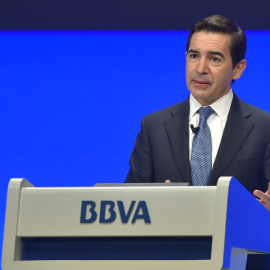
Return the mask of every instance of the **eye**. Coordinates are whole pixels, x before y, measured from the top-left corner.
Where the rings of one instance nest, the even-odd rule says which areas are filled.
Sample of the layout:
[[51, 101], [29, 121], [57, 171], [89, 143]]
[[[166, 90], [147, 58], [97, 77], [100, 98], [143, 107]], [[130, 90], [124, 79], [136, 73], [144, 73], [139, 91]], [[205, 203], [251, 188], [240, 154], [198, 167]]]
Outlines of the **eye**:
[[221, 61], [221, 59], [215, 56], [214, 56], [210, 59], [215, 63], [220, 63]]
[[188, 58], [194, 60], [192, 59], [197, 59], [199, 57], [198, 54], [194, 53], [189, 53], [188, 56]]

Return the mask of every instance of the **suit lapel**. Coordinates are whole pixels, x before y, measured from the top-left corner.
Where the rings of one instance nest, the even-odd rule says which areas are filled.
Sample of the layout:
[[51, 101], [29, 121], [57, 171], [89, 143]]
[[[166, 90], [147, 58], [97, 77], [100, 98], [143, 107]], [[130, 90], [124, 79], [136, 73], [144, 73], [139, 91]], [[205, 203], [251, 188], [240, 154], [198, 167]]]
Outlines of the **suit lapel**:
[[234, 96], [224, 131], [220, 145], [213, 168], [212, 173], [209, 180], [208, 185], [216, 185], [218, 179], [223, 173], [237, 153], [242, 146], [252, 129], [254, 125], [253, 121], [249, 120], [250, 112], [245, 109], [241, 100], [235, 95]]
[[164, 123], [172, 153], [174, 157], [176, 165], [180, 173], [183, 182], [187, 182], [191, 183], [190, 171], [189, 154], [189, 129], [188, 131], [189, 125], [189, 99], [188, 99], [181, 103], [180, 103], [177, 109], [171, 112], [171, 117]]

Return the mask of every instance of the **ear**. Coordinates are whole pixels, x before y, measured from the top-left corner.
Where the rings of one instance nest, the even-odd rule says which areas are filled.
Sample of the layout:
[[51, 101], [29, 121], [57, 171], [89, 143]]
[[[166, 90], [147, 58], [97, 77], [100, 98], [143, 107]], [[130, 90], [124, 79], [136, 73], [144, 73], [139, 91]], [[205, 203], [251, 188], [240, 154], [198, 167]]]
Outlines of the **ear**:
[[246, 67], [247, 63], [248, 62], [244, 59], [242, 60], [238, 63], [236, 65], [234, 68], [234, 73], [233, 80], [239, 79], [243, 73]]

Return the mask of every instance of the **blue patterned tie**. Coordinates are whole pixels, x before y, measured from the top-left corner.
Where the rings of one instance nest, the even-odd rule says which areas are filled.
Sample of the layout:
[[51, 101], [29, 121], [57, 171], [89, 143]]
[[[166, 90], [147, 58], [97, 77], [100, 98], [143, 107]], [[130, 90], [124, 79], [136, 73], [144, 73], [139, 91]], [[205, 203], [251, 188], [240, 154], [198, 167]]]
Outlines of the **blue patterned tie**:
[[195, 135], [193, 139], [192, 147], [191, 160], [191, 177], [193, 185], [200, 186], [207, 185], [211, 172], [212, 168], [212, 144], [211, 133], [209, 127], [207, 123], [207, 118], [215, 111], [209, 106], [207, 107], [201, 107], [198, 111], [200, 115], [199, 126], [199, 130]]

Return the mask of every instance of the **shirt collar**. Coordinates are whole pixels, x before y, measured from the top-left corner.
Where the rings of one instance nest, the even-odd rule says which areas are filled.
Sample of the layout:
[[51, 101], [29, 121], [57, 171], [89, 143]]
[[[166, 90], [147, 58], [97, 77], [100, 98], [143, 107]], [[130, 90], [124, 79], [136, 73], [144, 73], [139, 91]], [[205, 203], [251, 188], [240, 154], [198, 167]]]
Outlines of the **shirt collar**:
[[[222, 119], [225, 120], [228, 116], [228, 115], [231, 105], [233, 97], [233, 93], [231, 88], [230, 91], [225, 95], [210, 105], [218, 116]], [[202, 107], [202, 105], [196, 100], [192, 94], [190, 94], [190, 100], [189, 98], [190, 106], [190, 112], [189, 119], [191, 118], [197, 113], [198, 109]]]

